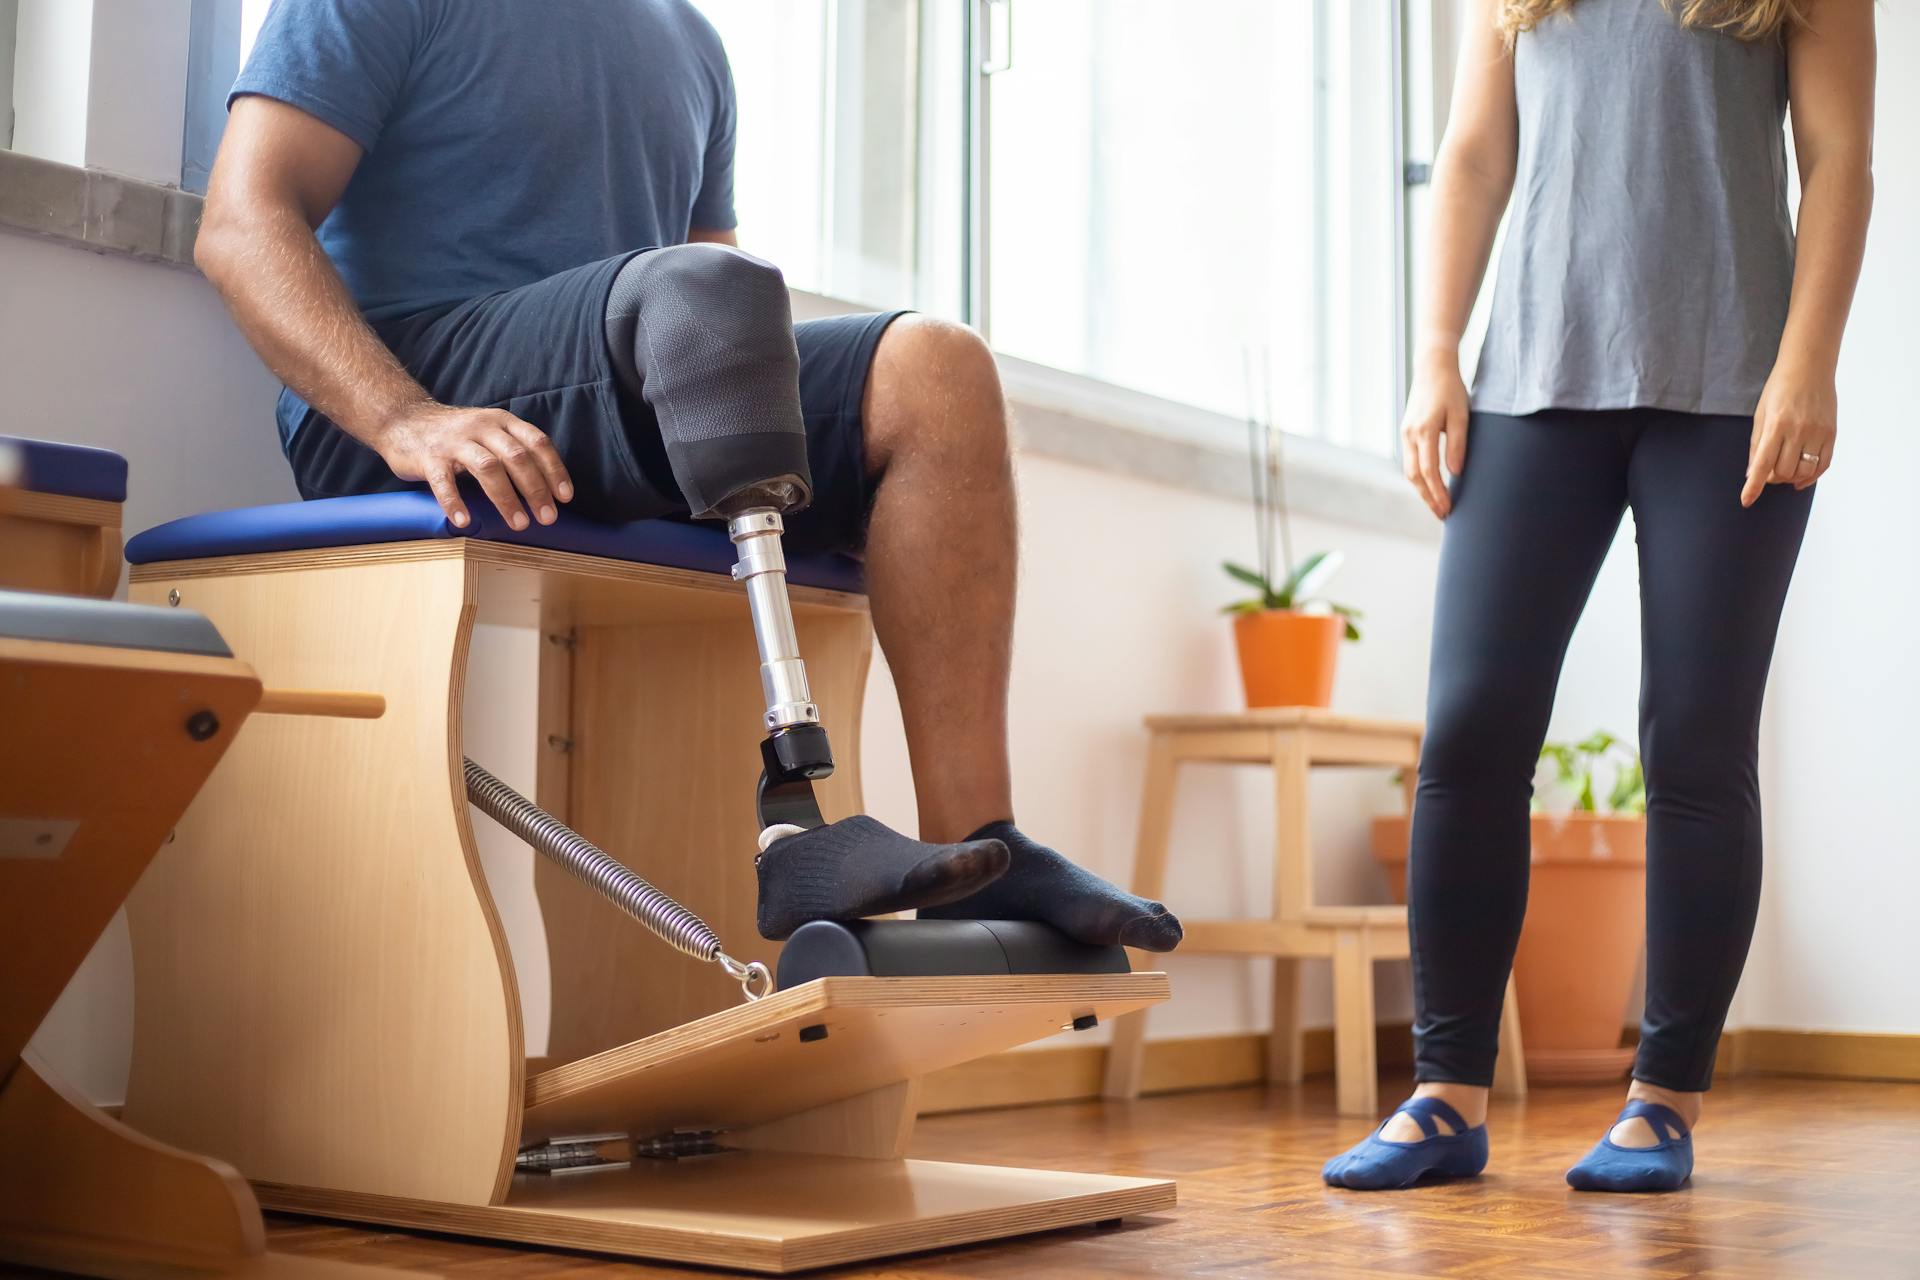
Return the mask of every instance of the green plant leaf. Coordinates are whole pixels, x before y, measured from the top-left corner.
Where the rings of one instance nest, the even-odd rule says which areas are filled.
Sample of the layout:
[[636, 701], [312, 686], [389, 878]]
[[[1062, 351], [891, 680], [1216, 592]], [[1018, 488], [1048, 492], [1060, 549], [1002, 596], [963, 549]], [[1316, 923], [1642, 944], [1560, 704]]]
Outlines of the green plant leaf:
[[1608, 800], [1609, 810], [1615, 813], [1644, 813], [1646, 804], [1643, 766], [1636, 756], [1630, 763], [1623, 765], [1617, 773]]
[[1361, 640], [1362, 636], [1359, 630], [1351, 621], [1347, 621], [1344, 628], [1344, 638], [1348, 641], [1356, 642]]
[[1308, 556], [1293, 568], [1276, 593], [1296, 603], [1316, 595], [1337, 572], [1344, 562], [1344, 553], [1337, 551], [1321, 551]]
[[1596, 731], [1576, 745], [1576, 749], [1584, 754], [1596, 756], [1604, 754], [1618, 742], [1616, 736], [1603, 729]]
[[1268, 595], [1274, 593], [1271, 585], [1255, 570], [1230, 562], [1222, 562], [1222, 568], [1231, 577]]
[[1262, 599], [1247, 599], [1228, 604], [1222, 608], [1221, 613], [1236, 615], [1256, 614], [1264, 611], [1267, 607]]
[[1565, 744], [1548, 742], [1543, 744], [1540, 755], [1541, 760], [1550, 760], [1555, 764], [1558, 780], [1564, 782], [1570, 782], [1576, 779], [1576, 759], [1573, 749]]
[[1582, 775], [1580, 792], [1575, 806], [1578, 811], [1591, 813], [1596, 811], [1596, 807], [1593, 786], [1593, 773], [1589, 770]]

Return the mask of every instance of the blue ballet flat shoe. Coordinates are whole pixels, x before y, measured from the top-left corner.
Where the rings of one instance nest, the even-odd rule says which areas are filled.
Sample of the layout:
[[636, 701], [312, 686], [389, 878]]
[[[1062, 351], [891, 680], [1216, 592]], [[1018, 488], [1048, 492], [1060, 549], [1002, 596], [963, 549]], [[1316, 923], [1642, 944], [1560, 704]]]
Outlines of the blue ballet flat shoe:
[[1693, 1168], [1693, 1152], [1690, 1133], [1684, 1121], [1674, 1110], [1662, 1104], [1634, 1099], [1621, 1111], [1615, 1124], [1636, 1117], [1644, 1119], [1661, 1141], [1651, 1147], [1624, 1147], [1613, 1143], [1608, 1132], [1586, 1157], [1567, 1171], [1566, 1180], [1574, 1189], [1607, 1192], [1659, 1192], [1676, 1190], [1688, 1181]]
[[[1436, 1097], [1414, 1097], [1401, 1104], [1394, 1114], [1405, 1113], [1413, 1118], [1425, 1136], [1420, 1142], [1393, 1142], [1380, 1137], [1386, 1121], [1373, 1134], [1323, 1166], [1323, 1179], [1330, 1186], [1364, 1190], [1403, 1189], [1427, 1178], [1461, 1178], [1479, 1175], [1488, 1162], [1489, 1144], [1485, 1124], [1469, 1128], [1456, 1110]], [[1453, 1128], [1452, 1134], [1441, 1134], [1436, 1118]]]

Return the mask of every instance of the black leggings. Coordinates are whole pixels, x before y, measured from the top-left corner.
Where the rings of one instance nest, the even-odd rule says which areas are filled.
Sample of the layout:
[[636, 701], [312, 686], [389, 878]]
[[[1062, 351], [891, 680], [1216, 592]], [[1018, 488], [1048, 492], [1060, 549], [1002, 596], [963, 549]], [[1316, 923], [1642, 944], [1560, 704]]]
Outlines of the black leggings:
[[1770, 485], [1750, 510], [1739, 506], [1752, 419], [1636, 410], [1471, 416], [1466, 459], [1445, 526], [1437, 590], [1427, 727], [1412, 825], [1409, 884], [1416, 1006], [1416, 1079], [1483, 1085], [1491, 1083], [1503, 995], [1524, 914], [1529, 876], [1531, 784], [1566, 647], [1626, 507], [1634, 512], [1642, 605], [1641, 743], [1648, 794], [1647, 993], [1635, 1077], [1651, 1084], [1688, 1092], [1709, 1088], [1718, 1038], [1747, 953], [1757, 909], [1762, 854], [1756, 743], [1763, 692], [1779, 619], [1814, 493]]

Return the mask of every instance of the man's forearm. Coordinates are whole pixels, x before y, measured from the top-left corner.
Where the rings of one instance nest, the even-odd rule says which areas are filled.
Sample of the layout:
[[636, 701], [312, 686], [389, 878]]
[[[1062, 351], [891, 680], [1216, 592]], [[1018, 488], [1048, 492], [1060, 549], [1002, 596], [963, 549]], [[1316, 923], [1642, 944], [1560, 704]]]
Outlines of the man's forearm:
[[202, 227], [195, 259], [221, 294], [246, 339], [271, 370], [298, 395], [360, 441], [376, 448], [384, 427], [405, 411], [431, 401], [426, 392], [404, 369], [361, 316], [340, 277], [304, 220], [293, 209], [255, 208]]

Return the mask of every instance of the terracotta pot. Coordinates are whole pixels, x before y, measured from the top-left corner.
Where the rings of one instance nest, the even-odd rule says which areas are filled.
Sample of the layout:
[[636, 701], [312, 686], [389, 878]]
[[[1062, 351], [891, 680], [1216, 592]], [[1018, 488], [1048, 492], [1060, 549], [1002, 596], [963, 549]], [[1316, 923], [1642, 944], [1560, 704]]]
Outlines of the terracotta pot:
[[[1528, 905], [1514, 966], [1528, 1077], [1534, 1083], [1617, 1081], [1629, 1071], [1634, 1052], [1619, 1043], [1644, 944], [1645, 822], [1638, 816], [1573, 813], [1564, 815], [1534, 815], [1531, 822], [1532, 862]], [[1387, 874], [1397, 901], [1404, 901], [1409, 826], [1405, 816], [1377, 818], [1372, 828], [1373, 854]]]
[[1294, 610], [1266, 610], [1234, 616], [1234, 632], [1246, 700], [1249, 707], [1296, 706], [1327, 707], [1330, 703], [1338, 653], [1346, 624], [1339, 615], [1306, 613]]

